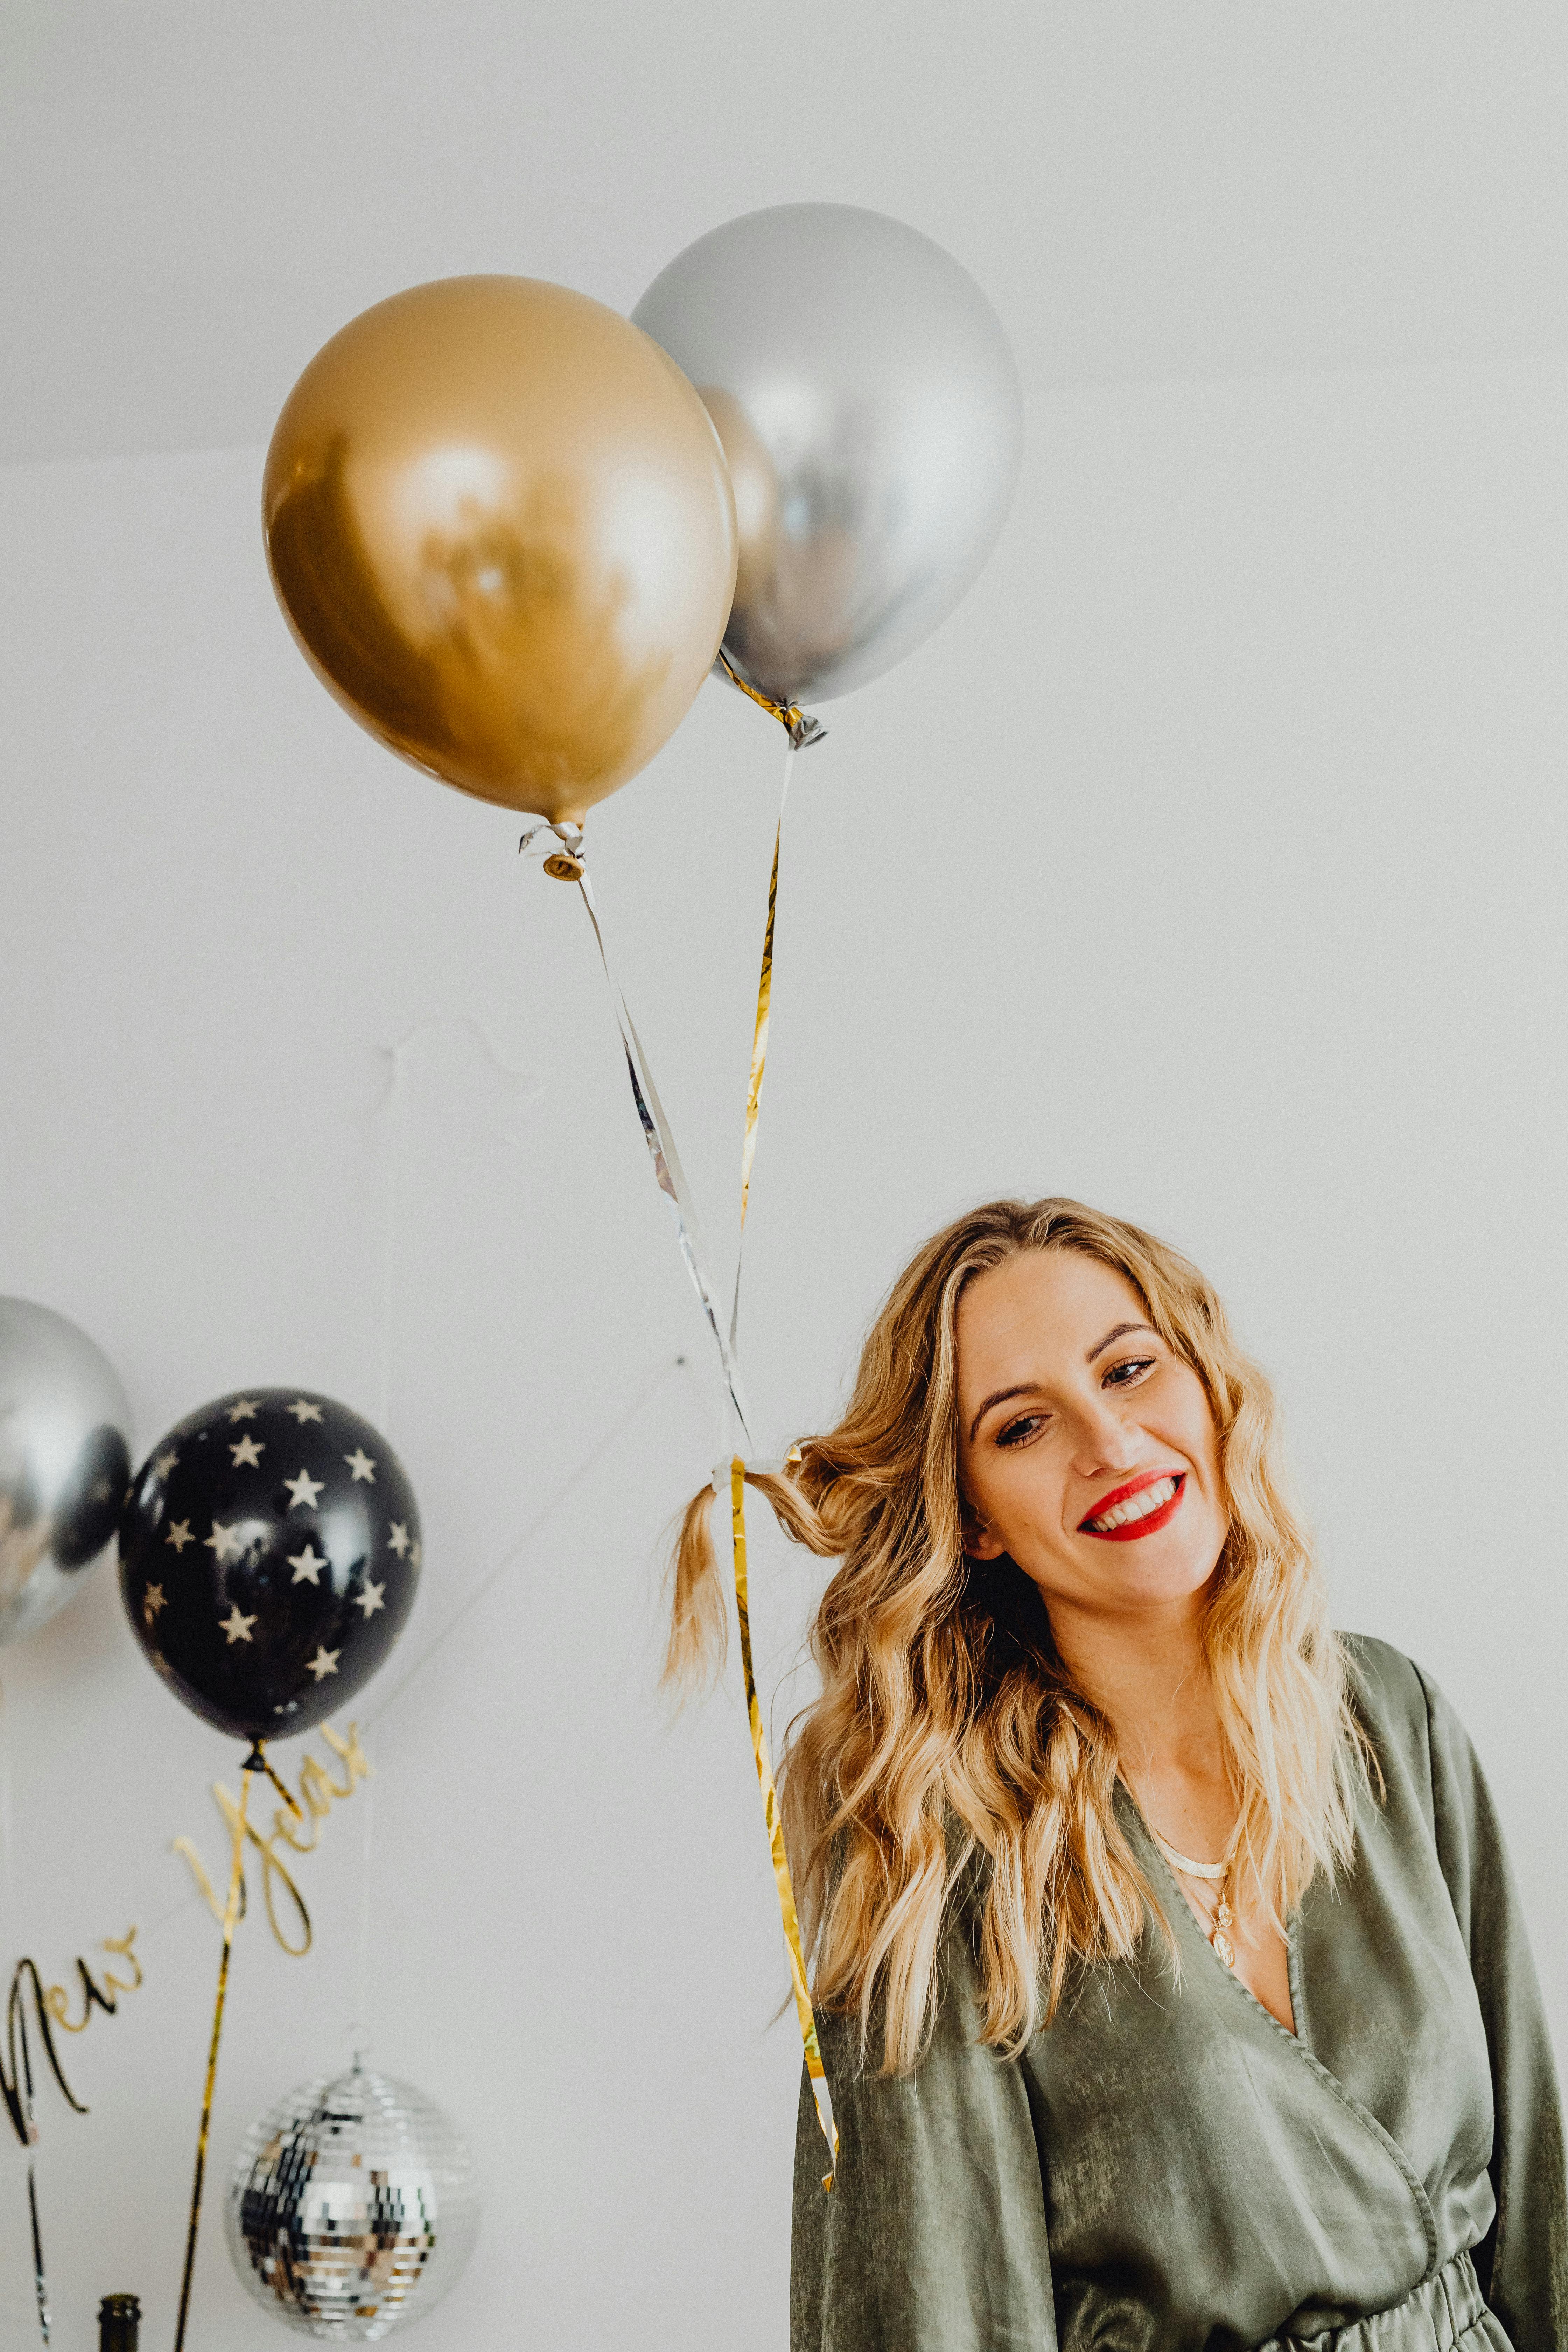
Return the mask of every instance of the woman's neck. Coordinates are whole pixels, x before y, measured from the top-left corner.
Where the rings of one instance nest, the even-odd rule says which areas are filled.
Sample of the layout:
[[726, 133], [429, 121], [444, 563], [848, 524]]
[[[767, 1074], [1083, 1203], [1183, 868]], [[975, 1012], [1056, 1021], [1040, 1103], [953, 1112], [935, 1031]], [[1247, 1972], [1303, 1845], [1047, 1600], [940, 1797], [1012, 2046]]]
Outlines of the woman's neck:
[[1190, 1595], [1158, 1610], [1113, 1618], [1051, 1608], [1052, 1632], [1057, 1649], [1075, 1685], [1111, 1722], [1125, 1770], [1135, 1784], [1149, 1774], [1174, 1769], [1205, 1777], [1223, 1768], [1218, 1713], [1202, 1637], [1202, 1595]]

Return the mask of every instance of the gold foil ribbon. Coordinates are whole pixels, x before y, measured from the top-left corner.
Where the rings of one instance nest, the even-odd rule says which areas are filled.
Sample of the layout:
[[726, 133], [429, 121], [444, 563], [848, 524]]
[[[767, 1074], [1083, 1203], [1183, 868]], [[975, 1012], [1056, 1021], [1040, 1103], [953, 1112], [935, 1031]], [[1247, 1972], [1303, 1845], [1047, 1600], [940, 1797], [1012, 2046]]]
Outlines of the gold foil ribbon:
[[[805, 2058], [819, 2124], [830, 2155], [829, 2169], [823, 2177], [824, 2190], [832, 2189], [839, 2148], [837, 2127], [815, 2020], [786, 1848], [755, 1682], [751, 1636], [744, 1511], [745, 1464], [737, 1456], [730, 1464], [734, 1580], [747, 1708]], [[783, 827], [795, 755], [800, 745], [819, 739], [822, 730], [799, 736], [790, 722], [801, 715], [769, 703], [730, 671], [736, 683], [789, 726], [790, 741], [785, 759], [769, 888], [742, 1145], [741, 1221], [730, 1328], [731, 1352], [737, 1346], [743, 1242], [769, 1036], [776, 906]]]
[[[644, 1049], [611, 966], [576, 824], [538, 824], [521, 835], [519, 851], [527, 852], [536, 835], [548, 830], [556, 835], [561, 847], [544, 860], [546, 873], [577, 883], [590, 919], [619, 1029], [635, 1104], [657, 1181], [673, 1213], [679, 1245], [717, 1348], [731, 1402], [742, 1434], [749, 1443], [751, 1434], [736, 1351], [742, 1256], [738, 1249], [728, 1334], [720, 1320], [714, 1291], [702, 1265], [689, 1192]], [[837, 2132], [814, 2014], [787, 1854], [756, 1687], [750, 1631], [744, 1523], [744, 1461], [736, 1455], [730, 1465], [735, 1588], [748, 1714], [804, 2053], [819, 2123], [831, 2157], [823, 2189], [832, 2189], [838, 2148]], [[742, 1143], [741, 1241], [742, 1247], [769, 1037], [777, 890], [784, 812], [795, 751], [823, 739], [826, 731], [816, 719], [766, 697], [740, 676], [721, 650], [717, 660], [735, 686], [784, 726], [789, 738], [772, 866]]]
[[[749, 1202], [749, 1190], [754, 1154], [770, 1023], [774, 929], [783, 819], [783, 796], [772, 864], [763, 947], [755, 1015], [742, 1150], [741, 1229], [743, 1234]], [[787, 765], [784, 793], [787, 795], [788, 773]], [[786, 760], [793, 762], [793, 748]]]
[[831, 2190], [838, 2150], [838, 2137], [818, 2038], [807, 1978], [788, 1858], [755, 1681], [750, 1626], [744, 1509], [745, 1464], [739, 1455], [731, 1459], [730, 1472], [734, 1578], [744, 1684], [751, 1733], [788, 1955], [797, 2018], [819, 2124], [830, 2153], [829, 2169], [823, 2177], [823, 2189]]
[[716, 657], [717, 664], [735, 688], [784, 727], [794, 749], [803, 749], [825, 739], [827, 731], [819, 720], [803, 712], [798, 705], [783, 703], [766, 695], [742, 676], [721, 647]]
[[741, 1216], [729, 1334], [731, 1351], [737, 1347], [739, 1316], [745, 1229], [769, 1035], [775, 919], [783, 826], [795, 751], [793, 737], [785, 757], [769, 887], [764, 938], [755, 1012], [742, 1148]]
[[210, 2125], [232, 1948], [240, 1908], [250, 1776], [258, 1770], [273, 1777], [260, 1741], [257, 1741], [241, 1768], [241, 1797], [234, 1815], [230, 1881], [223, 1921], [223, 1941], [199, 2131], [174, 2352], [183, 2352], [194, 2273]]

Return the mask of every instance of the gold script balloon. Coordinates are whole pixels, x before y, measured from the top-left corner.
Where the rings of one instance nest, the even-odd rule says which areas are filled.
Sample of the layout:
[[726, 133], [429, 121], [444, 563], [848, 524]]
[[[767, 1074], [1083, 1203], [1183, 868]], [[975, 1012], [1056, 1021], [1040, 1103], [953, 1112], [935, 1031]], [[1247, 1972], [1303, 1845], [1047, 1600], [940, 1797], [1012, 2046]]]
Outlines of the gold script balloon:
[[711, 666], [731, 611], [738, 551], [733, 498], [719, 438], [696, 392], [661, 349], [618, 314], [581, 294], [538, 280], [491, 275], [439, 280], [398, 294], [352, 320], [311, 361], [282, 410], [266, 461], [263, 516], [274, 585], [297, 639], [330, 689], [373, 734], [414, 763], [468, 793], [554, 821], [575, 820], [638, 772], [673, 732]]

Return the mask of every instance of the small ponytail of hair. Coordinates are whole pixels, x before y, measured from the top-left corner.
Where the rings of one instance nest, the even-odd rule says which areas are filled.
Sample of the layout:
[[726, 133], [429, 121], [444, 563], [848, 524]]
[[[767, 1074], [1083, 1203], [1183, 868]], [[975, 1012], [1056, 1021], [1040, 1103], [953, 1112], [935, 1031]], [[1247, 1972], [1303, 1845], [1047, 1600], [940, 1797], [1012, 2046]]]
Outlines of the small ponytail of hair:
[[668, 1579], [671, 1616], [661, 1683], [684, 1696], [715, 1681], [727, 1657], [729, 1621], [725, 1591], [719, 1576], [711, 1522], [716, 1496], [712, 1485], [708, 1483], [686, 1505], [672, 1551]]
[[[671, 1617], [661, 1683], [683, 1696], [710, 1685], [727, 1658], [730, 1621], [728, 1592], [712, 1536], [715, 1499], [728, 1505], [728, 1482], [721, 1498], [711, 1483], [701, 1487], [685, 1507], [672, 1550], [668, 1580]], [[806, 1454], [797, 1449], [786, 1471], [747, 1468], [745, 1482], [767, 1499], [785, 1534], [819, 1556], [832, 1557], [840, 1549], [842, 1539], [831, 1536], [805, 1483], [830, 1483], [837, 1474], [816, 1458], [820, 1449], [809, 1441]]]

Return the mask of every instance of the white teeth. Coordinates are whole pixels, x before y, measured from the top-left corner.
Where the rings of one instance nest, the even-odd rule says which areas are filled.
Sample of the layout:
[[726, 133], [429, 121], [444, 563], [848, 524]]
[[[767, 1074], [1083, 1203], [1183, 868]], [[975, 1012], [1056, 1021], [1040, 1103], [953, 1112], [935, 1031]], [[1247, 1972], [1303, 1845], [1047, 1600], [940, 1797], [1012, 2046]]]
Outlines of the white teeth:
[[1177, 1491], [1178, 1480], [1173, 1476], [1168, 1476], [1142, 1490], [1110, 1511], [1089, 1522], [1091, 1532], [1108, 1532], [1151, 1516], [1169, 1503]]

